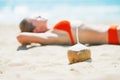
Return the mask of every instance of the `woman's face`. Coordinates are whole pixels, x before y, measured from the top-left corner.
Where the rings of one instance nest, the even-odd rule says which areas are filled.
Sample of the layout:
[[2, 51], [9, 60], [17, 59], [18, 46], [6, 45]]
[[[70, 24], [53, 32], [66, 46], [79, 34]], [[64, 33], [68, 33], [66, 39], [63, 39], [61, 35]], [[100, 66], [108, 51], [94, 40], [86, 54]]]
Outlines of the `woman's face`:
[[47, 19], [44, 18], [40, 16], [34, 18], [30, 18], [29, 17], [28, 22], [31, 22], [35, 27], [39, 27], [42, 26], [42, 27], [46, 25], [47, 23]]
[[44, 18], [40, 16], [34, 18], [30, 18], [26, 19], [28, 20], [28, 22], [32, 23], [33, 26], [35, 26], [35, 29], [32, 31], [37, 32], [44, 32], [48, 30], [47, 25], [47, 19]]

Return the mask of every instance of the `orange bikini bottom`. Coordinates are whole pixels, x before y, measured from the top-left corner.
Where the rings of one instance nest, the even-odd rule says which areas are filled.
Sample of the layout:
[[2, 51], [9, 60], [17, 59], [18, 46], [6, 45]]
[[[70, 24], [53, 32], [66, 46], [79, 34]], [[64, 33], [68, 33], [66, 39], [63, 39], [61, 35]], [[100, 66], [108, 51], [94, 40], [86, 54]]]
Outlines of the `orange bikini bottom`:
[[73, 46], [75, 44], [72, 33], [71, 28], [70, 22], [66, 20], [63, 20], [59, 22], [54, 26], [53, 30], [54, 29], [58, 29], [59, 30], [66, 31], [69, 35], [71, 43]]
[[119, 44], [118, 34], [117, 25], [114, 25], [110, 27], [108, 31], [108, 43], [111, 44]]

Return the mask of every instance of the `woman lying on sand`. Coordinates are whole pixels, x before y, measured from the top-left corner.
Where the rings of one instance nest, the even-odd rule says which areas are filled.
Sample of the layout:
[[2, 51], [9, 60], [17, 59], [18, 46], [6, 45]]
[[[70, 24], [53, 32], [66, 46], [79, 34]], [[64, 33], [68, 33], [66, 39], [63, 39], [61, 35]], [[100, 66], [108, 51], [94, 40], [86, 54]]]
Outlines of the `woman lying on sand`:
[[66, 44], [71, 45], [76, 44], [77, 40], [76, 39], [76, 27], [80, 26], [78, 30], [79, 30], [78, 36], [79, 34], [79, 39], [80, 43], [95, 44], [120, 44], [120, 30], [117, 25], [112, 25], [108, 30], [104, 31], [96, 30], [86, 27], [85, 28], [86, 24], [80, 23], [78, 24], [80, 25], [73, 25], [72, 22], [68, 21], [69, 20], [64, 20], [60, 21], [53, 26], [53, 29], [48, 29], [48, 28], [47, 24], [48, 20], [40, 16], [36, 18], [26, 18], [22, 20], [19, 27], [20, 27], [21, 32], [22, 33], [18, 34], [17, 39], [22, 45], [26, 45], [32, 43], [38, 43], [46, 45], [49, 44], [57, 44], [62, 45]]

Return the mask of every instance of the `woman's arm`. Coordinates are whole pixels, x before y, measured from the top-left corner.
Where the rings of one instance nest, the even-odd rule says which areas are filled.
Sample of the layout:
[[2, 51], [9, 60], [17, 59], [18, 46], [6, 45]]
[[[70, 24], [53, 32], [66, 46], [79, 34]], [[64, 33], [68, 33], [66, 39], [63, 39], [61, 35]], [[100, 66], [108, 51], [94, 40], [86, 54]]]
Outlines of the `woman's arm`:
[[69, 44], [68, 41], [69, 43], [68, 39], [69, 40], [66, 34], [61, 35], [61, 34], [49, 32], [43, 33], [35, 33], [24, 32], [20, 33], [17, 37], [17, 39], [22, 45], [31, 44], [29, 43], [34, 43], [47, 44]]
[[[53, 41], [55, 43], [58, 36], [56, 35], [51, 34], [39, 33], [31, 33], [27, 32], [24, 32], [20, 33], [17, 37], [17, 39], [20, 43], [24, 45], [32, 43], [36, 43], [45, 44], [53, 44]], [[53, 40], [53, 38], [54, 38], [54, 39]]]

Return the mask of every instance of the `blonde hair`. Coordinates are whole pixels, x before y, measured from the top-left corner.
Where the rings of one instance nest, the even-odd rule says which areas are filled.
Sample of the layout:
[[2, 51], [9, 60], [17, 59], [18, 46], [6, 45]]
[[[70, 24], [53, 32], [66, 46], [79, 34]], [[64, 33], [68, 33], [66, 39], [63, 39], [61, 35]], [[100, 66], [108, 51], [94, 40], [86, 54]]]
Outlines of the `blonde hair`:
[[32, 23], [27, 21], [27, 19], [24, 19], [20, 22], [19, 27], [21, 32], [33, 32], [33, 31], [35, 27]]

